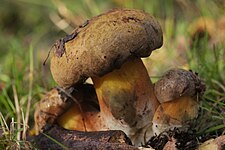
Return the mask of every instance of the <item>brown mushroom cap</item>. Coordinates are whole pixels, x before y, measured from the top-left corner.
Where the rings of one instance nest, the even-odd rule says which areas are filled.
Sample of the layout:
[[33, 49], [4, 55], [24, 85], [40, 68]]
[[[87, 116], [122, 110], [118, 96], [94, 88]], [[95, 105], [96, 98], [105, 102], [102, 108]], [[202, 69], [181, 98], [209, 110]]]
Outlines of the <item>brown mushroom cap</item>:
[[204, 93], [205, 89], [205, 85], [204, 84], [198, 76], [194, 73], [193, 72], [176, 68], [178, 69], [172, 69], [168, 71], [162, 76], [160, 80], [155, 83], [154, 90], [156, 96], [160, 103], [171, 101], [180, 97], [185, 96], [196, 97], [198, 93], [199, 95], [199, 96]]
[[51, 70], [53, 77], [58, 84], [63, 87], [69, 87], [83, 81], [89, 77], [101, 76], [115, 69], [120, 67], [123, 63], [131, 57], [148, 57], [154, 49], [161, 47], [163, 42], [162, 30], [158, 22], [151, 16], [143, 11], [139, 10], [121, 9], [116, 9], [103, 14], [93, 18], [89, 22], [86, 26], [79, 29], [76, 37], [72, 40], [65, 43], [65, 47], [66, 53], [63, 54], [62, 57], [58, 57], [55, 52], [51, 60]]

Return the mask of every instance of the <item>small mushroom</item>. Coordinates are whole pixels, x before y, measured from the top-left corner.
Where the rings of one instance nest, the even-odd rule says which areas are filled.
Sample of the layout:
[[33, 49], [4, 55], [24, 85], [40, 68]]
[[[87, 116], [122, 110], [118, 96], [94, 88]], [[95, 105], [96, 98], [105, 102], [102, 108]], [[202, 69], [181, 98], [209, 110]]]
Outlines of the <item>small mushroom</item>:
[[187, 71], [182, 69], [172, 69], [167, 72], [162, 76], [160, 80], [155, 83], [154, 90], [156, 96], [160, 103], [160, 105], [157, 109], [154, 115], [152, 128], [154, 133], [158, 134], [166, 130], [171, 129], [175, 127], [182, 127], [183, 130], [187, 129], [189, 125], [188, 123], [197, 117], [199, 105], [198, 104], [198, 100], [205, 91], [205, 85], [197, 75], [191, 71]]
[[202, 42], [205, 43], [206, 43], [211, 47], [212, 47], [216, 44], [223, 43], [225, 38], [225, 34], [224, 29], [225, 31], [225, 15], [221, 15], [220, 17], [215, 20], [214, 18], [206, 17], [201, 17], [196, 19], [192, 22], [191, 22], [189, 26], [188, 31], [190, 35], [190, 46], [193, 47], [201, 47]]
[[[99, 112], [99, 108], [97, 100], [97, 97], [93, 85], [89, 84], [81, 84], [75, 88], [73, 87], [69, 89], [65, 90], [59, 87], [54, 88], [50, 91], [45, 94], [42, 98], [36, 105], [34, 116], [35, 123], [34, 128], [29, 131], [30, 135], [37, 135], [44, 130], [44, 127], [48, 124], [52, 124], [56, 123], [57, 119], [62, 125], [65, 121], [67, 123], [64, 127], [66, 128], [72, 124], [74, 128], [82, 130], [85, 130], [84, 125], [82, 118], [84, 116], [80, 115], [84, 112], [81, 111], [86, 111], [87, 108], [89, 110], [88, 111], [82, 115], [87, 115], [85, 116], [88, 117], [89, 113], [86, 113], [88, 112]], [[81, 123], [78, 123], [74, 124], [73, 121], [77, 120]], [[63, 115], [63, 118], [64, 119], [59, 119], [62, 118], [62, 117], [59, 116]], [[68, 111], [65, 113], [66, 110], [70, 110]], [[69, 119], [71, 121], [66, 121]], [[75, 109], [71, 109], [74, 108], [75, 106]], [[72, 117], [73, 119], [70, 118]]]
[[34, 116], [35, 123], [34, 128], [30, 131], [30, 135], [38, 135], [41, 131], [42, 133], [43, 129], [46, 124], [53, 124], [58, 116], [62, 114], [66, 108], [67, 110], [72, 103], [73, 102], [66, 97], [62, 95], [58, 89], [54, 88], [52, 90], [47, 93], [46, 94], [36, 105]]
[[[83, 115], [88, 117], [84, 118], [87, 131], [95, 131], [112, 129], [123, 130], [136, 144], [141, 142], [139, 141], [135, 141], [140, 131], [150, 125], [155, 111], [158, 106], [158, 102], [153, 93], [153, 85], [151, 82], [146, 69], [140, 58], [143, 57], [148, 57], [152, 51], [162, 46], [163, 40], [161, 28], [158, 22], [151, 16], [143, 11], [127, 9], [116, 9], [98, 16], [88, 21], [88, 24], [77, 30], [76, 37], [65, 43], [65, 52], [60, 56], [55, 52], [51, 60], [51, 71], [54, 79], [61, 87], [66, 88], [77, 85], [85, 81], [88, 77], [92, 78], [97, 95], [100, 107], [100, 113], [92, 113], [89, 115]], [[68, 121], [60, 124], [66, 126], [72, 118], [66, 120]], [[80, 121], [74, 121], [73, 130], [76, 125], [74, 125]]]

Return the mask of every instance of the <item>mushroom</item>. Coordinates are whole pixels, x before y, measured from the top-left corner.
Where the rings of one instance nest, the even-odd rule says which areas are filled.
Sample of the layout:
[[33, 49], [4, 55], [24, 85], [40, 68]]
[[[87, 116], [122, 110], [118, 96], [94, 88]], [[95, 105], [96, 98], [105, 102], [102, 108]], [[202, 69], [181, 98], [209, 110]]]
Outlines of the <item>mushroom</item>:
[[[89, 110], [85, 113], [87, 116], [88, 112], [98, 112], [99, 110], [98, 102], [97, 101], [97, 97], [93, 85], [89, 84], [81, 84], [75, 88], [73, 87], [66, 90], [63, 89], [59, 87], [54, 88], [50, 91], [45, 94], [42, 98], [36, 105], [34, 116], [35, 123], [34, 128], [30, 130], [29, 134], [32, 135], [38, 135], [41, 131], [42, 133], [46, 124], [54, 124], [57, 120], [59, 117], [59, 122], [62, 124], [69, 119], [71, 120], [65, 125], [65, 129], [66, 128], [72, 124], [74, 128], [78, 129], [81, 128], [80, 130], [84, 130], [84, 124], [82, 119], [81, 112], [80, 108], [84, 109], [88, 109]], [[69, 118], [73, 115], [74, 113], [73, 120]], [[64, 115], [63, 119], [60, 119], [61, 118], [62, 113]], [[77, 120], [76, 124], [73, 123], [74, 120]], [[69, 107], [74, 107], [77, 109], [73, 109]], [[65, 110], [69, 110], [68, 109], [70, 110], [65, 113]], [[80, 123], [77, 122], [79, 121]]]
[[[59, 124], [68, 128], [77, 129], [75, 124], [80, 122], [76, 120], [79, 117], [84, 119], [86, 131], [113, 130], [111, 129], [123, 130], [131, 139], [135, 144], [140, 143], [138, 136], [142, 130], [151, 125], [152, 118], [155, 111], [159, 104], [153, 93], [153, 86], [146, 69], [140, 57], [148, 57], [152, 51], [162, 46], [163, 40], [161, 28], [158, 22], [151, 16], [143, 11], [128, 9], [116, 9], [100, 15], [88, 21], [88, 23], [78, 29], [70, 36], [69, 40], [62, 39], [60, 44], [56, 45], [58, 49], [56, 50], [51, 59], [51, 72], [54, 79], [62, 88], [67, 88], [78, 85], [84, 82], [88, 77], [92, 78], [99, 102], [100, 113], [84, 111], [84, 115], [80, 112], [73, 112], [78, 110], [77, 106], [67, 114], [63, 115], [59, 118]], [[76, 117], [73, 125], [66, 126], [72, 120], [71, 112]], [[66, 122], [61, 120], [65, 115], [69, 116]]]
[[191, 71], [180, 69], [171, 69], [164, 74], [159, 81], [155, 82], [154, 91], [156, 96], [160, 103], [160, 105], [157, 109], [154, 115], [153, 122], [153, 126], [152, 126], [154, 134], [159, 134], [164, 131], [175, 127], [180, 128], [183, 130], [187, 129], [189, 126], [189, 122], [196, 118], [198, 114], [198, 110], [199, 106], [198, 104], [198, 100], [203, 94], [205, 90], [205, 85], [197, 75]]
[[216, 44], [223, 43], [223, 42], [225, 38], [225, 15], [222, 15], [222, 16], [216, 19], [216, 20], [212, 18], [208, 17], [201, 17], [196, 19], [192, 22], [190, 24], [188, 28], [188, 31], [190, 35], [190, 46], [195, 48], [197, 47], [201, 47], [202, 44], [206, 43], [211, 47], [212, 47]]
[[[193, 47], [198, 47], [200, 46], [202, 41], [207, 42], [211, 43], [210, 44], [215, 42], [215, 37], [219, 35], [220, 34], [216, 33], [216, 25], [215, 21], [211, 18], [202, 17], [195, 20], [190, 25], [188, 29], [191, 37], [190, 42], [190, 46]], [[204, 41], [205, 39], [206, 41]]]

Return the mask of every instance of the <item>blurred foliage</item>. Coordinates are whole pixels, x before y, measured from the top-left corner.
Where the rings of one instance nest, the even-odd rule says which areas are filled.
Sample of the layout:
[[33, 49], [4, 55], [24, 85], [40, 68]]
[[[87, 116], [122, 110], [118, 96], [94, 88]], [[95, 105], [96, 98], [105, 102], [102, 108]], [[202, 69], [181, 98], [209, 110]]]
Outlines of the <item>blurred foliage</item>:
[[[32, 98], [32, 102], [30, 115], [31, 123], [33, 118], [34, 103], [39, 100], [43, 93], [56, 85], [51, 76], [49, 70], [49, 62], [46, 67], [41, 65], [46, 57], [48, 52], [55, 40], [65, 36], [67, 34], [71, 33], [76, 26], [81, 24], [86, 20], [94, 16], [113, 8], [135, 8], [145, 10], [157, 18], [162, 26], [164, 37], [164, 45], [160, 50], [153, 53], [151, 58], [145, 60], [145, 64], [151, 76], [158, 75], [173, 67], [180, 67], [197, 71], [202, 78], [206, 81], [208, 91], [202, 105], [204, 110], [208, 112], [215, 112], [212, 117], [224, 113], [224, 73], [224, 36], [216, 36], [224, 32], [225, 8], [225, 2], [222, 0], [188, 0], [111, 0], [76, 0], [72, 1], [48, 0], [0, 0], [0, 61], [0, 104], [1, 110], [7, 121], [12, 117], [16, 117], [15, 95], [19, 100], [20, 106], [25, 113], [30, 91]], [[190, 27], [192, 22], [201, 17], [207, 17], [212, 19], [215, 24], [212, 37], [211, 32], [207, 32], [203, 37], [211, 36], [210, 39], [200, 40], [204, 42], [198, 42], [199, 38], [193, 40], [193, 36], [199, 31], [198, 26]], [[225, 119], [220, 115], [219, 124], [217, 120], [211, 125], [203, 128], [212, 129], [212, 126], [220, 125]], [[32, 76], [32, 91], [29, 87], [31, 74]], [[29, 56], [31, 49], [33, 52], [33, 56]], [[203, 23], [203, 29], [207, 29], [204, 22]], [[13, 85], [17, 90], [13, 92]], [[222, 20], [220, 25], [218, 20]], [[31, 70], [32, 66], [35, 69]]]

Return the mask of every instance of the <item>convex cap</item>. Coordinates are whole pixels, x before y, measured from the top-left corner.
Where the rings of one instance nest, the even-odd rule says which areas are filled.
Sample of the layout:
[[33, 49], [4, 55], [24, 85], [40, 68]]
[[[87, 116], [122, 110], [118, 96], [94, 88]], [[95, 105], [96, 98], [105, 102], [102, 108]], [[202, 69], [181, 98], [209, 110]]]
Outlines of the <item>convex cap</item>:
[[81, 82], [85, 80], [89, 77], [101, 76], [119, 67], [131, 57], [147, 57], [151, 54], [152, 50], [156, 49], [161, 47], [163, 43], [163, 37], [161, 28], [159, 24], [152, 16], [145, 12], [140, 10], [126, 9], [116, 9], [97, 16], [90, 20], [84, 25], [79, 27], [75, 32], [77, 32], [76, 36], [71, 40], [65, 43], [65, 52], [62, 56], [58, 56], [56, 52], [54, 54], [51, 60], [51, 72], [55, 81], [62, 87], [69, 87]]

